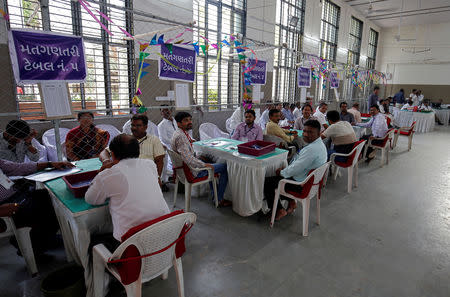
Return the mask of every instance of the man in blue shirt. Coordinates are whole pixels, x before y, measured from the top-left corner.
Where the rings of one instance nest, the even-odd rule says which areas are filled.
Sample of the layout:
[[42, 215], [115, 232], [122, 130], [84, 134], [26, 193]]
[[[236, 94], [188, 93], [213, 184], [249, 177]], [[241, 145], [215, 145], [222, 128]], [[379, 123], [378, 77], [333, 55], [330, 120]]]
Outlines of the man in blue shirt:
[[393, 100], [394, 98], [394, 105], [397, 104], [401, 104], [403, 106], [404, 103], [405, 105], [404, 89], [400, 89], [400, 91], [394, 95]]
[[[280, 168], [276, 170], [276, 176], [265, 178], [264, 193], [269, 208], [273, 207], [275, 191], [278, 187], [279, 181], [283, 179], [291, 179], [300, 182], [304, 181], [310, 171], [319, 167], [327, 162], [327, 150], [320, 136], [321, 124], [316, 120], [309, 120], [304, 124], [303, 139], [307, 144], [293, 159], [288, 167], [284, 168]], [[278, 220], [290, 213], [296, 208], [296, 204], [294, 200], [289, 200], [289, 206], [286, 211], [279, 203], [276, 218]], [[290, 191], [301, 192], [301, 187], [299, 186], [291, 185], [287, 184], [285, 189]]]
[[290, 109], [290, 104], [288, 103], [283, 103], [283, 106], [282, 113], [287, 121], [288, 119], [289, 124], [293, 125], [295, 121], [292, 111]]
[[368, 101], [368, 105], [367, 109], [369, 114], [370, 112], [370, 107], [374, 105], [378, 104], [379, 98], [378, 93], [379, 95], [379, 89], [381, 89], [377, 86], [375, 86], [374, 89], [373, 93], [369, 96]]

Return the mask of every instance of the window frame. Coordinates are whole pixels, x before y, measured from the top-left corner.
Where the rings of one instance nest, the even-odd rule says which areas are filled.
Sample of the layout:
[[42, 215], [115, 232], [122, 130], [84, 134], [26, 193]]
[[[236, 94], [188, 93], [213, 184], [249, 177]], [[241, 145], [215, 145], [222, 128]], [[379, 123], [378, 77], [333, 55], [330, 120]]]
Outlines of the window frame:
[[[359, 65], [360, 61], [361, 49], [362, 41], [362, 37], [364, 25], [363, 21], [362, 21], [357, 18], [353, 16], [352, 15], [350, 22], [349, 38], [348, 49], [348, 54], [347, 63], [350, 64], [355, 65]], [[358, 23], [359, 29], [358, 35], [357, 36], [353, 34], [352, 29], [353, 25], [353, 21], [354, 22]], [[352, 38], [350, 37], [352, 37], [357, 40], [358, 45], [357, 46], [357, 51], [353, 50], [353, 47], [350, 46], [350, 41]]]
[[[321, 43], [320, 52], [320, 57], [327, 60], [335, 62], [336, 61], [338, 41], [339, 27], [340, 19], [341, 7], [334, 3], [329, 0], [323, 0], [322, 5], [323, 5], [322, 9], [321, 18], [321, 28], [320, 39]], [[337, 11], [336, 24], [334, 24], [325, 19], [325, 10], [327, 5], [334, 7]], [[325, 25], [331, 26], [335, 31], [334, 37], [335, 35], [334, 41], [330, 41], [324, 38], [323, 34], [325, 30]], [[334, 58], [330, 59], [330, 49], [333, 48], [333, 57]], [[325, 46], [328, 50], [325, 56], [324, 50]]]
[[[366, 66], [369, 69], [375, 69], [375, 67], [377, 52], [379, 36], [379, 32], [377, 31], [372, 28], [371, 27], [369, 31], [368, 46], [368, 52]], [[372, 39], [372, 34], [374, 34], [374, 43], [371, 43]], [[372, 49], [373, 55], [369, 55], [370, 51], [371, 53], [371, 47]]]

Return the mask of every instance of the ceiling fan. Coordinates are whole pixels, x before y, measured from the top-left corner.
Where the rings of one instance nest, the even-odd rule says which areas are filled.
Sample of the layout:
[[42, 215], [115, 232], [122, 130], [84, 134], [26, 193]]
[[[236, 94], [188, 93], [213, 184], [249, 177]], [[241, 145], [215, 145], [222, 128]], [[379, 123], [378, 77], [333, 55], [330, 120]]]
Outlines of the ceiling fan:
[[[366, 17], [369, 17], [371, 14], [376, 13], [391, 12], [396, 10], [400, 8], [392, 8], [374, 9], [373, 6], [372, 2], [373, 1], [369, 0], [369, 4], [368, 7], [365, 12], [366, 13]], [[383, 1], [378, 1], [381, 2], [387, 1], [385, 0]]]
[[[416, 41], [416, 38], [401, 38], [400, 30], [402, 21], [402, 15], [404, 4], [404, 0], [402, 0], [402, 6], [400, 11], [400, 15], [398, 29], [398, 34], [394, 36], [394, 39], [398, 42], [403, 42]], [[416, 26], [416, 37], [417, 35], [417, 24]], [[420, 2], [419, 4], [419, 9], [420, 7]]]

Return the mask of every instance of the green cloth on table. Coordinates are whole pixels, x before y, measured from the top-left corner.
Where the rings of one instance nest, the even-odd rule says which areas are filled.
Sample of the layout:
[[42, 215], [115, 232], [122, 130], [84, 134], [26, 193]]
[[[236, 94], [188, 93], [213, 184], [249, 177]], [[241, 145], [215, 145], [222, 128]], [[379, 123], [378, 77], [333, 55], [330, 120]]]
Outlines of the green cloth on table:
[[[87, 203], [85, 201], [83, 198], [75, 198], [71, 191], [67, 188], [66, 184], [61, 177], [44, 183], [65, 206], [73, 213], [84, 211], [95, 208], [100, 206], [94, 206]], [[97, 157], [92, 159], [82, 160], [76, 162], [76, 167], [82, 169], [81, 172], [85, 171], [89, 171], [96, 170], [100, 169], [102, 165], [101, 161]]]
[[[206, 146], [211, 147], [218, 150], [232, 153], [234, 152], [238, 152], [237, 148], [235, 149], [230, 149], [230, 146], [236, 146], [243, 143], [242, 141], [224, 138], [217, 138], [213, 139], [195, 142], [194, 144], [201, 146]], [[253, 158], [259, 160], [265, 159], [285, 153], [286, 153], [286, 150], [285, 150], [277, 148], [275, 150], [267, 154], [266, 154], [259, 156], [254, 156], [250, 155], [242, 154], [243, 156]], [[207, 145], [208, 143], [219, 142], [219, 141], [227, 143], [220, 146], [211, 146]]]

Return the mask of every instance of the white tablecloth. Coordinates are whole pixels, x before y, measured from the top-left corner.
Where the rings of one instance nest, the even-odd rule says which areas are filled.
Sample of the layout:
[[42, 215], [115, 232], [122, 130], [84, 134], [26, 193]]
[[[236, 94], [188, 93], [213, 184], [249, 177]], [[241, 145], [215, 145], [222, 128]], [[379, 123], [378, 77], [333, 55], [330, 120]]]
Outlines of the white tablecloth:
[[[259, 211], [262, 207], [264, 196], [264, 180], [266, 176], [274, 176], [276, 169], [287, 165], [287, 160], [288, 150], [281, 153], [264, 159], [259, 159], [249, 156], [240, 154], [236, 151], [232, 152], [220, 150], [215, 147], [204, 145], [204, 142], [198, 142], [194, 144], [194, 149], [199, 153], [211, 155], [218, 158], [217, 162], [227, 162], [227, 167], [229, 180], [228, 187], [231, 194], [231, 199], [233, 203], [233, 211], [242, 216], [249, 216]], [[230, 141], [229, 139], [209, 140], [209, 142], [220, 141]], [[231, 142], [227, 145], [234, 145]]]
[[435, 123], [435, 112], [425, 113], [417, 112], [403, 111], [399, 111], [395, 117], [395, 122], [398, 126], [403, 127], [407, 127], [411, 126], [414, 121], [416, 121], [416, 126], [415, 131], [424, 133], [433, 131]]
[[355, 126], [353, 126], [354, 131], [356, 135], [357, 140], [358, 140], [367, 133], [367, 129], [363, 127]]
[[435, 112], [440, 121], [446, 126], [450, 125], [449, 124], [450, 114], [450, 109], [434, 109]]

